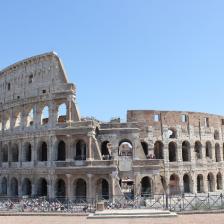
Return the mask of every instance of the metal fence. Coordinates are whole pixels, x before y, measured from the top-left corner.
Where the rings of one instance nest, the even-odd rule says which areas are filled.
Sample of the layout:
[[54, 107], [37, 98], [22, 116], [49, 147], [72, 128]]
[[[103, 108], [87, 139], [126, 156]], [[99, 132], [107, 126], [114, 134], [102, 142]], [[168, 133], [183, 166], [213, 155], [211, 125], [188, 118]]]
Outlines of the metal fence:
[[0, 197], [0, 212], [52, 212], [83, 213], [89, 213], [94, 212], [97, 208], [98, 203], [104, 204], [105, 209], [142, 209], [146, 208], [159, 209], [166, 209], [172, 211], [179, 212], [199, 210], [217, 210], [224, 209], [224, 194], [191, 194], [173, 195], [159, 194], [157, 195], [140, 195], [135, 197], [119, 196], [108, 197], [113, 199], [107, 199], [108, 196], [106, 197], [87, 198], [83, 198], [69, 199], [65, 198], [49, 199], [45, 197], [31, 198], [20, 198]]

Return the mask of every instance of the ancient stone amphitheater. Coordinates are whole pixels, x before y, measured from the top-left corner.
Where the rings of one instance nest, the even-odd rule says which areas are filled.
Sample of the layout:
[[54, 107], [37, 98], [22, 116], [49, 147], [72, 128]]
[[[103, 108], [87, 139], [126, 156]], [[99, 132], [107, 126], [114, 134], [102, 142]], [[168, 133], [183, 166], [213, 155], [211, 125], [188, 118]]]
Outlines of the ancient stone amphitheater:
[[223, 179], [224, 164], [223, 159], [224, 117], [203, 113], [166, 111], [138, 110], [131, 110], [127, 112], [127, 122], [122, 124], [118, 118], [105, 123], [92, 118], [81, 118], [76, 103], [76, 89], [74, 84], [68, 82], [66, 73], [59, 57], [54, 52], [50, 52], [20, 61], [0, 71], [0, 127], [1, 131], [0, 152], [0, 195], [9, 197], [22, 196], [46, 196], [50, 198], [62, 197], [73, 198], [89, 198], [102, 197], [106, 199], [115, 197], [117, 195], [152, 195], [164, 193], [173, 194], [183, 193], [190, 194], [200, 194], [210, 192], [221, 192], [224, 186]]

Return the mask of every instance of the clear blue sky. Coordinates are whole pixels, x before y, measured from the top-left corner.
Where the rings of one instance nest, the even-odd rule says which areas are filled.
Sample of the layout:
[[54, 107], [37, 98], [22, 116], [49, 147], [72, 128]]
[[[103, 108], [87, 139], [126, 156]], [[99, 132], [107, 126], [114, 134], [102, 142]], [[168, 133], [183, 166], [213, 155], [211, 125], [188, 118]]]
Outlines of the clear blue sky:
[[80, 110], [82, 116], [94, 116], [99, 119], [106, 120], [118, 116], [125, 118], [127, 109], [153, 109], [199, 111], [220, 114], [224, 114], [224, 1], [212, 0], [208, 1], [204, 0], [168, 0], [78, 0], [22, 0], [18, 1], [9, 0], [0, 2], [0, 69], [27, 57], [53, 50], [57, 52], [63, 61], [70, 81], [75, 83], [77, 87], [77, 99]]

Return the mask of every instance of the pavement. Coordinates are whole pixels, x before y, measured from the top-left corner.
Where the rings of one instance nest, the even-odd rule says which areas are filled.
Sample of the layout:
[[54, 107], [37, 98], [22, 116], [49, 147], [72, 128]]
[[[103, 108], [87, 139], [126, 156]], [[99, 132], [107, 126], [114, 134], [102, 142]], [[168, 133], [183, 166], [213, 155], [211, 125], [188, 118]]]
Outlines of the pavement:
[[0, 224], [117, 224], [115, 223], [124, 224], [215, 224], [224, 224], [224, 213], [218, 213], [216, 214], [197, 214], [183, 215], [179, 215], [175, 218], [138, 218], [106, 219], [94, 220], [96, 219], [89, 219], [85, 216], [0, 216]]

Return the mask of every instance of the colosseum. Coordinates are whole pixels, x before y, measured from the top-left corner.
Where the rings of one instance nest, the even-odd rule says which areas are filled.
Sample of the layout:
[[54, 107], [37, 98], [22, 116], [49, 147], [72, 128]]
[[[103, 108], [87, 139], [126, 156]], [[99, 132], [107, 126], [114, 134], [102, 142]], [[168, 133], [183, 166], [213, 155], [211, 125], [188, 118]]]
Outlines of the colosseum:
[[119, 118], [106, 122], [101, 122], [93, 118], [81, 117], [76, 104], [76, 88], [74, 84], [68, 82], [68, 78], [60, 59], [54, 51], [20, 61], [0, 71], [0, 126], [1, 130], [0, 153], [0, 195], [10, 197], [33, 196], [45, 196], [49, 198], [65, 197], [70, 198], [90, 198], [101, 197], [107, 199], [121, 195], [134, 196], [138, 195], [173, 194], [199, 194], [211, 192], [222, 192], [224, 184], [223, 179], [224, 165], [223, 161], [224, 117], [205, 113], [149, 110], [127, 110], [127, 123], [122, 123]]

